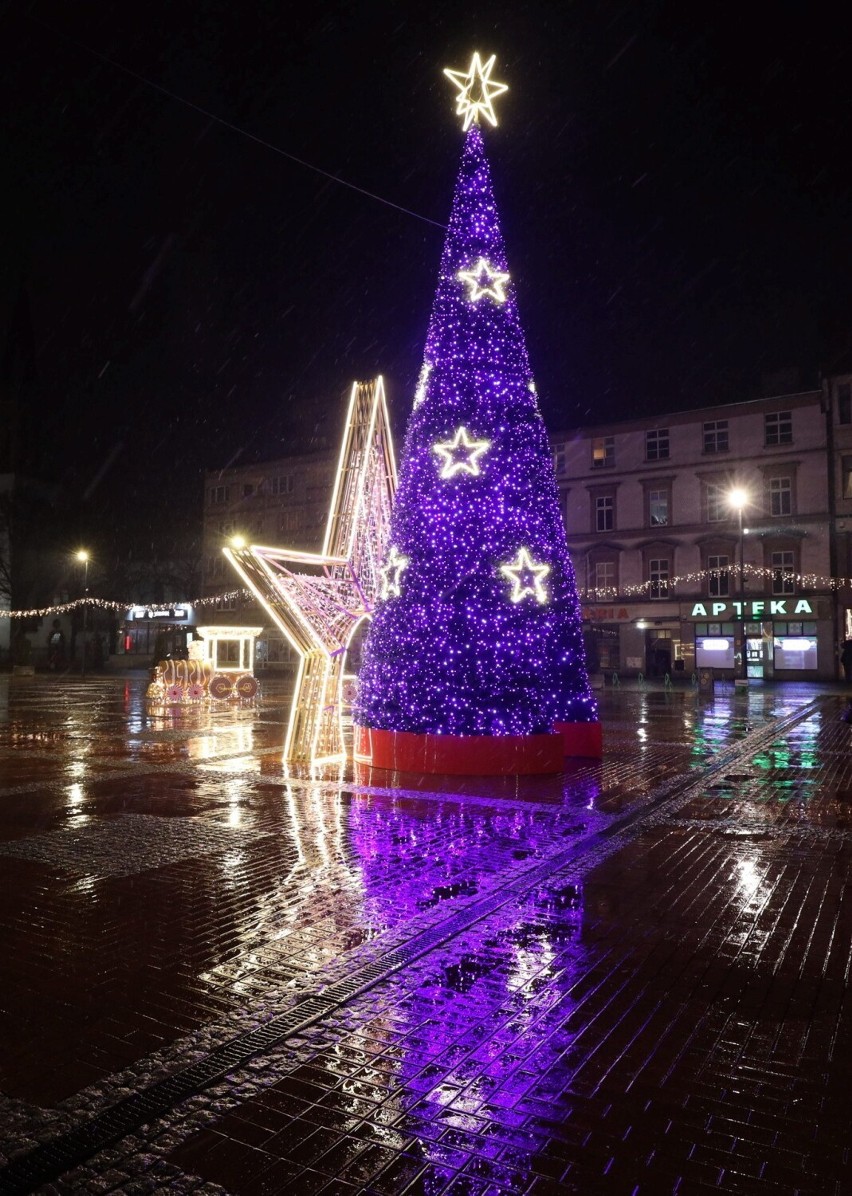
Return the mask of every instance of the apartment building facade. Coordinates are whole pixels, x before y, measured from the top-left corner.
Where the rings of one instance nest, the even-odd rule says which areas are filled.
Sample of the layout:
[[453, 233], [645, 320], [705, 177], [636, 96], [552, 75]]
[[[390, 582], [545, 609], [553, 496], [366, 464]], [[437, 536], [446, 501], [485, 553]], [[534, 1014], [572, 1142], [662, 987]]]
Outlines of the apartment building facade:
[[[206, 472], [204, 486], [202, 554], [202, 594], [207, 597], [239, 590], [243, 584], [229, 566], [222, 550], [236, 535], [251, 543], [307, 551], [321, 550], [332, 490], [336, 455], [330, 450]], [[231, 598], [214, 608], [208, 608], [211, 623], [250, 623], [264, 628], [256, 644], [256, 661], [259, 667], [288, 668], [294, 663], [294, 652], [277, 627], [271, 624], [267, 613], [251, 599]]]
[[584, 624], [591, 669], [621, 676], [691, 675], [710, 668], [716, 676], [812, 680], [838, 677], [838, 644], [852, 632], [849, 591], [830, 582], [852, 569], [852, 378], [838, 378], [817, 390], [581, 429], [551, 437], [568, 539], [584, 604]]

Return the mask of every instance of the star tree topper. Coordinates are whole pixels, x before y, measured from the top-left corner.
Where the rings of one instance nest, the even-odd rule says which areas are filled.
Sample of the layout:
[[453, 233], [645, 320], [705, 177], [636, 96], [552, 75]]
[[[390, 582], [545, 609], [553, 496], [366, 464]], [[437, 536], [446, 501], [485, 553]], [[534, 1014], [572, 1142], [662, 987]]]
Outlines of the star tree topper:
[[494, 127], [497, 123], [492, 101], [499, 95], [508, 90], [508, 85], [491, 81], [490, 77], [496, 58], [493, 54], [484, 66], [477, 51], [473, 56], [467, 72], [456, 71], [445, 68], [444, 73], [458, 90], [456, 110], [457, 114], [464, 117], [463, 131], [467, 131], [473, 122], [479, 123], [480, 114]]

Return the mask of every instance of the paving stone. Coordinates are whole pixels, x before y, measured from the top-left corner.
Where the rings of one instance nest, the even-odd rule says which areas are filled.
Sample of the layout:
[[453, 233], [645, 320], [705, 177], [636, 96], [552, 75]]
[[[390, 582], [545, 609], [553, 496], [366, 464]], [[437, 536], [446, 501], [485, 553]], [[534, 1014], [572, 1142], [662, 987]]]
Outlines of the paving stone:
[[[840, 697], [795, 686], [716, 695], [640, 690], [602, 694], [607, 750], [604, 761], [576, 764], [560, 780], [388, 784], [387, 777], [287, 777], [280, 762], [285, 696], [271, 684], [254, 710], [186, 711], [165, 724], [146, 712], [139, 683], [93, 676], [8, 685], [8, 717], [0, 725], [0, 848], [8, 881], [0, 896], [0, 938], [8, 975], [0, 1056], [6, 1156], [64, 1134], [128, 1096], [279, 1016], [307, 996], [379, 965], [373, 985], [260, 1055], [227, 1067], [227, 1075], [76, 1169], [79, 1190], [246, 1192], [562, 1192], [841, 1192], [849, 1176], [852, 928], [852, 765]], [[382, 971], [389, 952], [427, 933], [439, 937], [395, 971]], [[441, 928], [459, 914], [458, 929], [442, 939]]]

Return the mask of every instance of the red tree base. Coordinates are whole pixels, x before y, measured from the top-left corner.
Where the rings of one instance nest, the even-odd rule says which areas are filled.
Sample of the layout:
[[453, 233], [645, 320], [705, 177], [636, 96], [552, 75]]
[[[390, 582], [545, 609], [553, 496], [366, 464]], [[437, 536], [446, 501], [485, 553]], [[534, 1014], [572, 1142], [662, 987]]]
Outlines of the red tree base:
[[356, 761], [373, 767], [402, 772], [473, 776], [521, 775], [562, 772], [565, 751], [564, 739], [561, 734], [542, 734], [523, 736], [463, 736], [409, 733], [360, 727], [356, 725], [354, 755]]
[[599, 722], [585, 722], [581, 723], [556, 723], [554, 730], [563, 736], [564, 744], [564, 753], [566, 757], [582, 757], [600, 759], [603, 754], [602, 727]]

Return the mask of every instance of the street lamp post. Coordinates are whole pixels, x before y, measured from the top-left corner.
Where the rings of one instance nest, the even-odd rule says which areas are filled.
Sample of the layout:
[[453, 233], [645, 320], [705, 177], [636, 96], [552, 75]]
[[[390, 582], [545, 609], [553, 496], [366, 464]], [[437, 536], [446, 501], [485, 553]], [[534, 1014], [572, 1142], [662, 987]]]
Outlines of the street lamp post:
[[738, 592], [741, 608], [741, 673], [743, 679], [747, 679], [748, 673], [746, 643], [745, 592], [744, 573], [744, 540], [743, 511], [749, 500], [748, 492], [740, 487], [735, 487], [727, 495], [728, 505], [737, 512], [738, 520], [739, 581]]
[[82, 650], [81, 655], [81, 676], [85, 676], [86, 662], [86, 646], [87, 624], [88, 596], [88, 570], [89, 556], [88, 552], [84, 550], [79, 550], [76, 555], [76, 559], [83, 564], [84, 570], [84, 597], [83, 620]]

